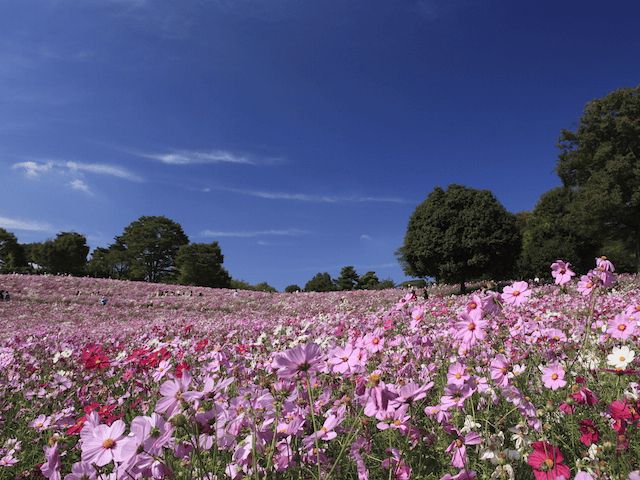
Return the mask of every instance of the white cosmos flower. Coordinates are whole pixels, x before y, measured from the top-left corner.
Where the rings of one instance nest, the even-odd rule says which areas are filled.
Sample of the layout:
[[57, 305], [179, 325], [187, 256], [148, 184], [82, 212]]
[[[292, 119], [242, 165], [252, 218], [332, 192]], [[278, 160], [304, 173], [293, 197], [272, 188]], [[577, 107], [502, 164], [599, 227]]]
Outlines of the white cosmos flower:
[[636, 354], [629, 347], [625, 346], [621, 347], [614, 347], [611, 354], [608, 355], [607, 360], [608, 365], [609, 365], [616, 369], [625, 369], [633, 360]]

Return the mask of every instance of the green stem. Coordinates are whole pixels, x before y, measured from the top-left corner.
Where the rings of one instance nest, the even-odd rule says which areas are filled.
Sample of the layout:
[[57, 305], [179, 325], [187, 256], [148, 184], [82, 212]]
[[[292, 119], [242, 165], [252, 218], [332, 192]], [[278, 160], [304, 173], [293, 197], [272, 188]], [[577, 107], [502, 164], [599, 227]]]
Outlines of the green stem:
[[[307, 390], [309, 405], [310, 410], [312, 418], [313, 431], [314, 435], [318, 432], [314, 409], [314, 403], [311, 390], [311, 382], [309, 373], [307, 371], [306, 379], [307, 377]], [[317, 464], [317, 476], [318, 480], [320, 480], [321, 476], [320, 463], [320, 452], [318, 440], [317, 435], [314, 438], [314, 445], [316, 450]]]

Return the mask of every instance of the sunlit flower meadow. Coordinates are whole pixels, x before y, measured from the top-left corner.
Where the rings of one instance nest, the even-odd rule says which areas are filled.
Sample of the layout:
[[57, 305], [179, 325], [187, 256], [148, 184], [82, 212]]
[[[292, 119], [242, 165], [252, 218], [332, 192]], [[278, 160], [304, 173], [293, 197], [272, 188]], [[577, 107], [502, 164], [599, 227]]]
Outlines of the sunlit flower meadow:
[[579, 479], [640, 480], [640, 369], [636, 355], [640, 333], [640, 280], [633, 276], [616, 276], [614, 265], [603, 256], [590, 272], [574, 272], [569, 262], [555, 261], [544, 284], [516, 281], [494, 291], [479, 290], [467, 295], [449, 295], [439, 286], [428, 293], [398, 290], [320, 293], [272, 294], [63, 277], [0, 275], [0, 285], [11, 292], [11, 300], [0, 304], [0, 478], [99, 479], [399, 479]]

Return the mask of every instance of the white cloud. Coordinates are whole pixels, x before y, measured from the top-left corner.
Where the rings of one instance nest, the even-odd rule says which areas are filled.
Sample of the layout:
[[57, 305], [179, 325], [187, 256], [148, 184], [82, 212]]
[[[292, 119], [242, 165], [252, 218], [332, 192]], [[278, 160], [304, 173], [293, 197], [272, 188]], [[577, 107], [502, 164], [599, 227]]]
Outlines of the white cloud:
[[139, 153], [136, 155], [146, 158], [159, 161], [166, 164], [173, 165], [213, 164], [221, 163], [242, 164], [253, 165], [261, 163], [247, 156], [223, 150], [197, 151], [191, 151], [184, 150], [164, 153]]
[[218, 231], [206, 230], [201, 233], [202, 236], [211, 237], [225, 237], [248, 238], [267, 236], [299, 236], [308, 234], [308, 231], [294, 228], [285, 229], [277, 230], [278, 229], [255, 231]]
[[26, 176], [30, 178], [36, 178], [42, 174], [47, 173], [51, 171], [53, 166], [53, 162], [49, 162], [41, 163], [30, 161], [16, 163], [11, 167], [14, 169], [23, 169]]
[[74, 190], [80, 191], [87, 194], [91, 195], [92, 193], [88, 185], [83, 181], [79, 179], [75, 179], [69, 183], [69, 186]]
[[217, 190], [226, 191], [239, 194], [274, 200], [286, 200], [307, 202], [320, 203], [394, 203], [402, 204], [409, 203], [407, 200], [395, 197], [382, 197], [354, 195], [341, 196], [298, 193], [280, 192], [273, 192], [258, 190], [240, 189], [221, 187], [218, 188], [214, 187], [203, 191]]
[[106, 175], [124, 179], [126, 180], [138, 182], [143, 180], [139, 176], [121, 167], [108, 164], [82, 163], [68, 161], [63, 165], [72, 171], [80, 171], [102, 175]]
[[24, 171], [25, 175], [30, 178], [37, 178], [42, 175], [50, 173], [57, 173], [66, 174], [79, 172], [111, 176], [131, 181], [137, 182], [144, 181], [141, 177], [121, 167], [109, 164], [90, 163], [86, 163], [70, 161], [63, 162], [59, 161], [51, 161], [41, 162], [28, 161], [16, 163], [11, 168]]
[[40, 232], [48, 232], [53, 230], [50, 224], [28, 220], [18, 219], [0, 216], [0, 227], [9, 230], [18, 230]]
[[367, 241], [372, 239], [372, 237], [370, 235], [366, 234], [362, 234], [361, 236], [360, 234], [360, 239], [364, 241]]

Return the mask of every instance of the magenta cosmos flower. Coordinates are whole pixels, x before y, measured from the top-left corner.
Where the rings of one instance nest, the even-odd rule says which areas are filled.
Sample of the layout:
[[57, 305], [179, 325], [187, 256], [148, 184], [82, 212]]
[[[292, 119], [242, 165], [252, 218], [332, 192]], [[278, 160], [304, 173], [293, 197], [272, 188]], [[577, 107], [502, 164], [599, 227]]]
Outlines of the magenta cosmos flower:
[[313, 342], [306, 345], [300, 345], [279, 354], [275, 359], [275, 363], [278, 368], [278, 376], [281, 378], [291, 378], [301, 373], [313, 373], [319, 371], [323, 365], [321, 348]]
[[123, 421], [117, 420], [110, 426], [102, 424], [94, 426], [87, 424], [84, 429], [91, 429], [83, 433], [82, 452], [82, 461], [102, 467], [114, 460], [119, 461], [123, 459], [122, 450], [125, 445], [124, 439], [125, 425]]
[[507, 304], [517, 306], [521, 304], [526, 302], [528, 298], [532, 293], [527, 283], [528, 282], [521, 281], [513, 283], [511, 286], [504, 287], [503, 292], [501, 296], [502, 300]]
[[556, 260], [551, 266], [551, 273], [557, 285], [563, 285], [571, 281], [572, 277], [576, 275], [571, 269], [571, 264], [567, 262], [560, 260]]
[[558, 364], [554, 364], [544, 369], [543, 372], [542, 379], [545, 387], [555, 391], [556, 390], [565, 386], [568, 383], [564, 380], [565, 372], [564, 368]]

